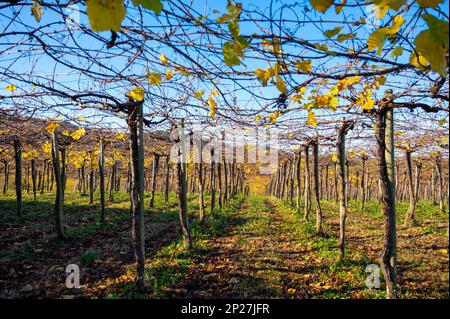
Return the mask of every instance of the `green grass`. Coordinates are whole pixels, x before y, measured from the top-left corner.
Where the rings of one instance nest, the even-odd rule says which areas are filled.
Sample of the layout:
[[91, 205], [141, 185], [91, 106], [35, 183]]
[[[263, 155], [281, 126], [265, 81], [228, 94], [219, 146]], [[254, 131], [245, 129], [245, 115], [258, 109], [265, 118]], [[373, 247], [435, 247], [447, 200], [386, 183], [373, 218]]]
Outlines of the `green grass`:
[[98, 258], [98, 253], [94, 251], [87, 251], [80, 257], [80, 261], [82, 265], [93, 265]]
[[[364, 283], [368, 274], [365, 270], [367, 265], [373, 263], [378, 264], [378, 255], [382, 246], [381, 242], [383, 234], [383, 216], [381, 212], [379, 203], [373, 201], [366, 203], [365, 209], [361, 211], [361, 201], [349, 201], [347, 224], [347, 236], [350, 243], [354, 237], [368, 238], [362, 242], [364, 246], [357, 244], [348, 244], [346, 251], [346, 257], [343, 261], [339, 260], [338, 248], [337, 244], [339, 209], [334, 201], [321, 201], [325, 221], [324, 222], [325, 238], [315, 234], [314, 221], [308, 224], [302, 219], [303, 211], [299, 212], [284, 201], [274, 199], [279, 210], [285, 214], [295, 230], [294, 240], [305, 247], [308, 251], [315, 252], [315, 256], [321, 257], [320, 263], [327, 266], [320, 275], [321, 280], [333, 283], [333, 288], [328, 289], [324, 292], [315, 294], [313, 298], [347, 298], [351, 296], [359, 298], [385, 298], [382, 275], [381, 279], [382, 289], [367, 289]], [[400, 272], [400, 278], [405, 281], [413, 282], [419, 278], [424, 282], [423, 292], [400, 289], [400, 295], [409, 298], [413, 296], [418, 297], [429, 289], [438, 289], [434, 287], [427, 287], [427, 278], [434, 275], [429, 265], [434, 263], [435, 258], [422, 248], [420, 257], [415, 249], [418, 239], [428, 242], [430, 246], [435, 243], [448, 243], [447, 234], [448, 212], [444, 214], [439, 211], [439, 207], [428, 202], [419, 202], [416, 211], [416, 218], [419, 223], [419, 227], [405, 229], [398, 227], [398, 240], [399, 268], [406, 262], [411, 265], [408, 271]], [[397, 220], [398, 225], [402, 225], [404, 217], [408, 208], [408, 203], [402, 202], [396, 204]], [[448, 298], [448, 292], [439, 294], [436, 290], [436, 296]], [[435, 267], [445, 267], [445, 264], [439, 263]], [[448, 273], [448, 264], [445, 270], [439, 270]], [[448, 281], [442, 284], [448, 288]], [[426, 235], [418, 238], [417, 234]], [[428, 258], [427, 262], [422, 258]]]
[[[238, 209], [243, 197], [239, 195], [229, 200], [231, 201], [221, 209], [216, 208], [213, 219], [209, 215], [201, 225], [197, 220], [192, 220], [189, 226], [191, 235], [192, 245], [190, 250], [186, 251], [183, 246], [183, 240], [180, 235], [178, 240], [164, 247], [158, 251], [152, 256], [147, 258], [146, 265], [146, 274], [149, 285], [146, 294], [140, 294], [139, 298], [147, 298], [150, 296], [153, 298], [161, 299], [170, 297], [172, 287], [178, 284], [185, 275], [196, 257], [207, 252], [209, 247], [204, 242], [222, 233], [224, 224], [230, 220], [230, 215]], [[128, 283], [124, 285], [111, 286], [110, 291], [106, 298], [136, 298], [136, 291], [129, 286], [133, 284]], [[134, 274], [134, 269], [130, 267], [128, 271]], [[127, 293], [123, 294], [124, 287], [128, 287], [125, 291], [129, 290]], [[163, 215], [172, 217], [167, 211]], [[196, 200], [197, 196], [190, 198]], [[161, 214], [157, 217], [161, 220]]]

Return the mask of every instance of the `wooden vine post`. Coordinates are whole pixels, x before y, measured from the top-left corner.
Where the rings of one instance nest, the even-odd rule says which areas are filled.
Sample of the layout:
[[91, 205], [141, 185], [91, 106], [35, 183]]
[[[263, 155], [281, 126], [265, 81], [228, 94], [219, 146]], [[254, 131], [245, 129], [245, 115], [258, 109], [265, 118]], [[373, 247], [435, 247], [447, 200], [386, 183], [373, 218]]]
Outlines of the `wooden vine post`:
[[99, 184], [100, 192], [101, 214], [100, 219], [102, 223], [105, 221], [106, 210], [105, 197], [105, 142], [102, 138], [100, 141], [99, 163], [99, 170], [100, 180]]
[[16, 201], [17, 205], [16, 209], [17, 215], [20, 217], [22, 214], [22, 151], [23, 149], [22, 144], [19, 138], [15, 137], [14, 138], [14, 146], [15, 168], [15, 179]]
[[309, 220], [309, 216], [311, 209], [311, 201], [310, 197], [311, 191], [311, 182], [309, 164], [309, 153], [310, 143], [307, 143], [304, 150], [305, 156], [305, 172], [304, 199], [304, 218], [307, 222]]
[[210, 212], [211, 215], [215, 214], [214, 213], [216, 201], [216, 175], [215, 177], [216, 171], [215, 156], [215, 152], [214, 148], [211, 148], [210, 154], [211, 158], [211, 172], [210, 177], [211, 193]]
[[55, 128], [52, 135], [52, 152], [53, 166], [54, 176], [56, 187], [56, 193], [54, 209], [55, 221], [56, 230], [58, 238], [60, 239], [64, 238], [64, 218], [63, 214], [64, 192], [63, 177], [61, 171], [61, 165], [59, 157], [59, 153], [58, 132], [57, 128]]
[[160, 154], [156, 153], [154, 153], [152, 169], [152, 176], [151, 193], [150, 204], [150, 208], [153, 208], [154, 206], [154, 200], [155, 196], [156, 186], [157, 175], [159, 170]]
[[319, 175], [319, 169], [318, 156], [319, 158], [318, 141], [314, 139], [311, 143], [313, 156], [313, 166], [314, 188], [314, 197], [316, 209], [316, 232], [319, 234], [323, 233], [322, 232], [322, 211], [320, 201], [320, 197], [319, 190], [320, 186]]
[[410, 147], [406, 147], [405, 150], [405, 156], [407, 167], [407, 179], [409, 187], [409, 206], [407, 212], [405, 216], [404, 224], [403, 226], [405, 227], [409, 225], [409, 224], [414, 225], [418, 224], [417, 223], [415, 219], [415, 211], [417, 200], [414, 188], [413, 176], [412, 167], [412, 151]]
[[186, 151], [184, 125], [184, 121], [183, 118], [180, 122], [179, 133], [178, 139], [179, 147], [178, 153], [179, 157], [177, 163], [177, 194], [179, 205], [179, 217], [183, 236], [184, 246], [187, 250], [191, 248], [191, 238], [188, 223], [187, 212], [188, 214], [187, 201], [187, 192], [186, 169]]
[[345, 256], [345, 242], [347, 210], [347, 206], [346, 175], [346, 164], [345, 137], [348, 131], [353, 128], [353, 122], [344, 120], [342, 124], [337, 127], [337, 139], [336, 146], [337, 162], [336, 160], [337, 167], [337, 171], [338, 187], [336, 190], [339, 199], [340, 215], [339, 249], [340, 260], [343, 260]]
[[383, 249], [380, 258], [380, 265], [386, 284], [387, 299], [396, 299], [397, 279], [396, 222], [395, 197], [395, 178], [394, 169], [395, 165], [394, 158], [394, 123], [392, 99], [390, 96], [392, 92], [387, 91], [385, 96], [379, 105], [379, 109], [375, 111], [376, 117], [376, 128], [377, 152], [380, 181], [380, 198], [382, 205], [382, 210], [384, 217], [384, 232]]
[[296, 193], [296, 204], [297, 212], [300, 212], [300, 208], [301, 188], [301, 160], [302, 156], [301, 154], [301, 150], [299, 150], [296, 159], [296, 184], [297, 188]]
[[144, 289], [146, 285], [145, 274], [145, 242], [144, 207], [144, 153], [143, 130], [143, 101], [137, 104], [133, 103], [130, 108], [127, 120], [129, 130], [131, 179], [131, 203], [132, 225], [132, 238], [134, 245], [134, 252], [137, 263], [137, 278], [136, 285], [139, 290]]

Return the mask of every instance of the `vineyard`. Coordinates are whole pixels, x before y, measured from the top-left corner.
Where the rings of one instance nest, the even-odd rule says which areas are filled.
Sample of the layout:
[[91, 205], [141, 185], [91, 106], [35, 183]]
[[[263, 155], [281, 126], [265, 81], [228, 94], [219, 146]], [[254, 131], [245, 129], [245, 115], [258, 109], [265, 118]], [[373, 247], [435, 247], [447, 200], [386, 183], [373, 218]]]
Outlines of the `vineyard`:
[[449, 299], [449, 4], [447, 0], [299, 1], [216, 1], [152, 0], [20, 1], [0, 2], [0, 299], [9, 299], [351, 299]]

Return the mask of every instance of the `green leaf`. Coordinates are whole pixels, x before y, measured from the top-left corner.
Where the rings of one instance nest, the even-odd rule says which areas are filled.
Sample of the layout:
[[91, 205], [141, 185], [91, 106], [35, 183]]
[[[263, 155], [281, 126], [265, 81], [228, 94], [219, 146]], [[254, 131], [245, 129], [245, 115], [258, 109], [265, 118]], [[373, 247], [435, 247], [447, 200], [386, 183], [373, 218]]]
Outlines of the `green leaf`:
[[315, 45], [316, 49], [321, 50], [319, 51], [327, 52], [328, 54], [329, 50], [328, 46], [327, 44], [323, 44], [317, 43]]
[[285, 93], [287, 90], [285, 81], [280, 77], [278, 76], [276, 76], [276, 86], [278, 90], [282, 93]]
[[227, 66], [239, 65], [242, 63], [241, 62], [238, 57], [244, 58], [244, 56], [241, 45], [239, 43], [235, 42], [226, 42], [223, 46], [223, 53], [224, 61]]
[[338, 42], [341, 43], [346, 40], [348, 40], [356, 37], [356, 34], [340, 34], [337, 38]]
[[334, 1], [332, 0], [309, 0], [314, 9], [320, 12], [324, 13], [330, 8]]
[[126, 10], [123, 4], [123, 0], [86, 0], [86, 4], [87, 8], [86, 13], [87, 13], [92, 30], [97, 31], [120, 31], [121, 23], [124, 18], [126, 14]]
[[375, 30], [369, 37], [367, 41], [368, 48], [369, 52], [378, 47], [377, 54], [381, 54], [382, 52], [384, 42], [388, 37], [396, 35], [405, 21], [401, 15], [397, 15], [393, 20], [393, 23], [391, 27], [385, 27]]
[[434, 8], [436, 7], [444, 1], [442, 0], [416, 0], [416, 1], [422, 9], [423, 8]]
[[216, 19], [217, 23], [221, 24], [222, 23], [228, 23], [226, 22], [230, 21], [231, 18], [229, 14], [224, 14], [220, 17], [219, 17]]
[[194, 95], [195, 98], [198, 99], [202, 99], [203, 96], [205, 91], [203, 90], [205, 89], [201, 89], [197, 91]]
[[159, 0], [132, 0], [134, 6], [136, 6], [140, 5], [145, 8], [151, 10], [156, 14], [159, 15], [163, 8], [163, 5], [161, 1]]
[[421, 17], [427, 22], [429, 29], [421, 31], [414, 41], [415, 46], [418, 53], [429, 62], [432, 70], [439, 73], [444, 77], [446, 74], [447, 65], [445, 57], [445, 53], [449, 48], [449, 23], [439, 19], [429, 14], [425, 14]]
[[404, 50], [403, 51], [403, 47], [399, 46], [398, 46], [391, 52], [390, 56], [393, 58], [397, 57], [402, 55]]
[[324, 32], [325, 36], [327, 36], [327, 38], [331, 38], [338, 34], [343, 28], [338, 26], [339, 27], [336, 27], [330, 30], [328, 30]]

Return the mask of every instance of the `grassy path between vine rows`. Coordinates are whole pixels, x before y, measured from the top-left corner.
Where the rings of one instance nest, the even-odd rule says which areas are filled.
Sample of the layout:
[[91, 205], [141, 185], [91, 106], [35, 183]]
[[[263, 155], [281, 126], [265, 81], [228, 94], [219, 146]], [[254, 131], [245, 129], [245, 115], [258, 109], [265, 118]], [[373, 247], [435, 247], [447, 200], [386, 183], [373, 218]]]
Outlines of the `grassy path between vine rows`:
[[[350, 205], [350, 215], [348, 219], [348, 239], [347, 260], [340, 262], [338, 256], [337, 236], [339, 227], [338, 218], [338, 211], [334, 202], [324, 202], [325, 233], [322, 237], [315, 234], [313, 223], [306, 223], [296, 209], [279, 200], [268, 198], [251, 196], [242, 201], [240, 209], [234, 212], [218, 237], [208, 239], [202, 243], [203, 249], [198, 251], [186, 274], [167, 296], [182, 298], [350, 298], [384, 298], [384, 288], [382, 280], [380, 289], [367, 289], [366, 284], [367, 273], [365, 268], [370, 264], [377, 263], [382, 244], [382, 218], [377, 205], [370, 204], [365, 212], [359, 211], [357, 202]], [[399, 285], [401, 298], [448, 298], [448, 240], [446, 236], [446, 216], [439, 213], [427, 211], [427, 214], [418, 214], [421, 226], [404, 229], [399, 226]], [[401, 206], [399, 210], [399, 220], [405, 208]]]

